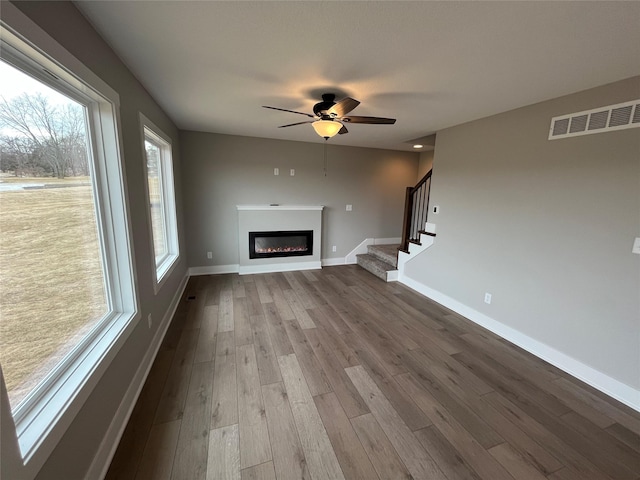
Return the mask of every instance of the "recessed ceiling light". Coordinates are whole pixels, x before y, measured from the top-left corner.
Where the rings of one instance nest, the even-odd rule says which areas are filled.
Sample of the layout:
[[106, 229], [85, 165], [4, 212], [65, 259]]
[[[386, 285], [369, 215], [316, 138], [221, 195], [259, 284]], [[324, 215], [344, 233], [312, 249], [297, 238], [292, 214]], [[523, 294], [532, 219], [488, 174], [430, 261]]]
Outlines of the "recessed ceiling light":
[[416, 149], [423, 148], [423, 145], [419, 144], [417, 144], [412, 146], [414, 147], [412, 148]]

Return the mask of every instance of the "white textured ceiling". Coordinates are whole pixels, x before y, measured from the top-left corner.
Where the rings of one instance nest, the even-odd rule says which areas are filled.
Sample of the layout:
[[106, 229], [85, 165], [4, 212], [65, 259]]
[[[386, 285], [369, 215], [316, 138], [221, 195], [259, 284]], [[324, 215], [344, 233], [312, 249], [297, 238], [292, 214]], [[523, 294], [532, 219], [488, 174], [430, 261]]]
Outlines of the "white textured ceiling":
[[79, 1], [75, 3], [181, 129], [302, 141], [322, 142], [309, 124], [281, 129], [276, 126], [306, 120], [302, 116], [260, 108], [263, 104], [310, 113], [324, 91], [350, 96], [362, 102], [351, 114], [398, 118], [395, 125], [349, 125], [349, 133], [328, 140], [336, 144], [407, 150], [411, 149], [407, 142], [453, 125], [640, 74], [640, 2], [576, 2], [284, 1]]

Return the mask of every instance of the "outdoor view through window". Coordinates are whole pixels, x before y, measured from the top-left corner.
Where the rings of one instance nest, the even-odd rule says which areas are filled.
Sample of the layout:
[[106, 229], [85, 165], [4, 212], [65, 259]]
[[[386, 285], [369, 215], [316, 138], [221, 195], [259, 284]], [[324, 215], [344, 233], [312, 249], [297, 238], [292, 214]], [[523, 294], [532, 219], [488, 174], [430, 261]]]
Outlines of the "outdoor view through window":
[[108, 307], [91, 176], [91, 155], [87, 140], [86, 107], [5, 63], [0, 60], [0, 360], [11, 404], [14, 410], [63, 360], [107, 312]]
[[161, 156], [162, 153], [161, 146], [151, 139], [145, 138], [145, 146], [147, 162], [147, 177], [149, 192], [149, 199], [151, 211], [151, 216], [152, 234], [154, 245], [154, 251], [156, 262], [156, 266], [160, 264], [168, 254], [166, 246], [166, 231], [162, 184], [161, 179], [163, 174], [161, 171], [162, 167]]

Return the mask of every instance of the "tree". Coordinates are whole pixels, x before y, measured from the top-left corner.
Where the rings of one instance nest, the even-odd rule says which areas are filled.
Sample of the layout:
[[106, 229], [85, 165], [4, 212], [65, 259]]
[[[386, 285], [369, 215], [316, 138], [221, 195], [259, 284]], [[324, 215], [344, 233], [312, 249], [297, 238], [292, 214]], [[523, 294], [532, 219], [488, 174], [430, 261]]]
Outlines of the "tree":
[[47, 97], [40, 93], [32, 94], [24, 93], [8, 100], [0, 96], [0, 127], [5, 130], [0, 139], [3, 155], [7, 155], [15, 161], [18, 169], [28, 160], [33, 161], [39, 169], [51, 172], [60, 179], [66, 176], [89, 175], [88, 166], [84, 111], [82, 106], [71, 102], [57, 106], [52, 105]]
[[22, 176], [32, 173], [32, 166], [36, 166], [32, 160], [32, 155], [33, 147], [32, 143], [28, 138], [3, 135], [0, 138], [0, 171], [13, 171], [16, 176]]

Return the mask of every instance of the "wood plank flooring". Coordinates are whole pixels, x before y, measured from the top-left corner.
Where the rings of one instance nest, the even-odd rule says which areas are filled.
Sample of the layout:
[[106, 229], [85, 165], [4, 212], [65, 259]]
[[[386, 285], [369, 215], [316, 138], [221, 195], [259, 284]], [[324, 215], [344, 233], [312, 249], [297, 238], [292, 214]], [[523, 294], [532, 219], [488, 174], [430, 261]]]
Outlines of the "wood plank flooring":
[[356, 266], [338, 266], [316, 271], [253, 275], [216, 275], [191, 278], [105, 478], [134, 480], [157, 479], [190, 480], [246, 479], [311, 480], [337, 479], [552, 480], [640, 480], [640, 414], [400, 284], [386, 284]]

